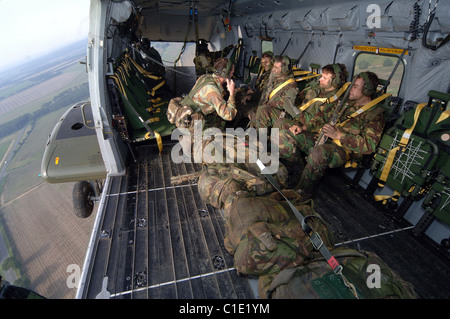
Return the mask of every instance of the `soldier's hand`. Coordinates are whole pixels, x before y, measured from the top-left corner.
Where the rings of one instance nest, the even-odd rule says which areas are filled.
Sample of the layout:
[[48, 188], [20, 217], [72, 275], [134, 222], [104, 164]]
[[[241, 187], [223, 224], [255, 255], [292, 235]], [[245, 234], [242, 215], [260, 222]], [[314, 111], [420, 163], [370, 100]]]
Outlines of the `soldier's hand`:
[[329, 124], [325, 124], [323, 128], [324, 135], [330, 138], [335, 139], [340, 139], [342, 134], [336, 127], [332, 126]]
[[228, 92], [229, 90], [230, 95], [233, 95], [234, 97], [235, 89], [235, 82], [231, 79], [226, 79], [227, 87]]
[[294, 125], [290, 127], [289, 130], [295, 135], [296, 135], [300, 134], [303, 130], [304, 129], [300, 126], [298, 125]]

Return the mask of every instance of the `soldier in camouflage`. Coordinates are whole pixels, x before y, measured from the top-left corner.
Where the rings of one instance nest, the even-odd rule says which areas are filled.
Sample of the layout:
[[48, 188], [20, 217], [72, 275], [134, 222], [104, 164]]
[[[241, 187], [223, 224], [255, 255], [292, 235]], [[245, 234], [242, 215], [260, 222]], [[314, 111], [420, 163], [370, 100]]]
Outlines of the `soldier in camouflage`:
[[261, 97], [260, 103], [255, 112], [249, 112], [249, 118], [253, 127], [258, 128], [271, 128], [277, 119], [285, 116], [290, 117], [295, 116], [295, 100], [298, 94], [298, 88], [289, 66], [291, 60], [286, 56], [276, 56], [274, 62], [271, 73], [268, 80], [267, 86]]
[[[226, 58], [219, 58], [214, 65], [214, 73], [201, 76], [197, 81], [190, 93], [181, 101], [181, 105], [187, 105], [193, 110], [194, 114], [201, 114], [204, 121], [203, 129], [214, 127], [221, 129], [225, 128], [225, 121], [232, 121], [236, 115], [237, 111], [235, 103], [235, 84], [231, 77], [234, 70], [233, 64]], [[225, 83], [229, 94], [228, 101], [224, 97], [224, 90], [223, 86]]]
[[204, 74], [210, 74], [214, 72], [214, 63], [220, 58], [226, 57], [232, 49], [233, 49], [234, 45], [230, 45], [226, 47], [222, 50], [213, 52], [209, 51], [208, 46], [208, 42], [203, 39], [199, 39], [197, 43], [196, 52], [196, 56], [193, 61], [194, 62], [197, 78]]
[[371, 102], [373, 93], [375, 94], [378, 83], [378, 77], [373, 72], [362, 72], [357, 77], [350, 91], [347, 102], [342, 106], [344, 110], [336, 125], [325, 124], [322, 128], [324, 135], [328, 137], [328, 141], [322, 145], [315, 145], [317, 135], [314, 134], [323, 121], [329, 121], [330, 115], [324, 119], [319, 119], [320, 112], [304, 127], [297, 127], [289, 129], [293, 136], [304, 135], [297, 139], [300, 151], [308, 155], [306, 159], [306, 165], [303, 171], [298, 187], [305, 199], [311, 198], [327, 167], [333, 168], [344, 166], [348, 160], [360, 160], [363, 155], [374, 153], [381, 138], [385, 123], [384, 108], [376, 104], [364, 112], [360, 112], [361, 108]]
[[285, 118], [277, 120], [274, 126], [280, 129], [287, 129], [294, 125], [305, 126], [314, 116], [319, 111], [323, 114], [327, 114], [333, 107], [338, 97], [341, 96], [347, 86], [344, 85], [348, 74], [344, 64], [330, 64], [323, 67], [321, 76], [318, 83], [315, 81], [300, 92], [297, 99], [299, 105], [299, 112], [292, 120]]
[[254, 113], [257, 111], [255, 109], [258, 105], [262, 95], [267, 85], [268, 80], [272, 69], [274, 60], [274, 56], [272, 52], [267, 51], [262, 54], [261, 61], [259, 67], [259, 71], [255, 79], [252, 80], [252, 84], [248, 87], [244, 88], [240, 88], [236, 90], [236, 101], [238, 108], [238, 119], [235, 121], [238, 122], [242, 119], [248, 120], [249, 113]]
[[[312, 147], [317, 136], [323, 125], [329, 122], [338, 99], [332, 98], [337, 94], [343, 94], [342, 89], [347, 75], [346, 66], [342, 64], [332, 64], [322, 67], [322, 75], [319, 80], [319, 84], [314, 84], [306, 88], [299, 94], [301, 103], [300, 112], [294, 119], [278, 119], [275, 123], [274, 127], [279, 128], [279, 148], [280, 156], [289, 168], [297, 168], [300, 160], [300, 149], [305, 149], [306, 146]], [[300, 130], [304, 133], [302, 134], [293, 134]]]
[[261, 64], [260, 68], [261, 70], [257, 77], [253, 89], [252, 87], [248, 88], [245, 95], [242, 99], [242, 104], [256, 106], [259, 101], [266, 86], [273, 66], [274, 61], [274, 57], [273, 52], [267, 51], [262, 54], [261, 60]]

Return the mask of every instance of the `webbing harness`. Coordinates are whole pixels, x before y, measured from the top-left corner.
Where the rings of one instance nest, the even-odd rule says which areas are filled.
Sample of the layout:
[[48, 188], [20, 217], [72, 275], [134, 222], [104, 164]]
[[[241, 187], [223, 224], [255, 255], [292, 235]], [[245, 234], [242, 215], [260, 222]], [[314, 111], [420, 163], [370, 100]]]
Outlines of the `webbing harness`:
[[261, 173], [272, 185], [281, 195], [285, 200], [298, 220], [299, 220], [302, 226], [302, 229], [309, 238], [311, 243], [315, 250], [319, 251], [333, 270], [336, 275], [341, 276], [344, 283], [350, 290], [357, 299], [359, 299], [356, 289], [353, 284], [348, 281], [345, 277], [342, 272], [343, 268], [336, 259], [331, 253], [324, 243], [320, 235], [316, 232], [307, 224], [306, 219], [309, 218], [317, 218], [323, 220], [318, 216], [303, 216], [293, 204], [285, 196], [272, 176], [266, 172], [266, 168], [264, 164], [258, 159], [257, 164], [261, 171]]
[[321, 102], [321, 104], [326, 103], [332, 103], [336, 101], [345, 91], [347, 89], [351, 82], [346, 82], [336, 94], [329, 98], [316, 98], [312, 99], [304, 104], [299, 108], [301, 110], [299, 111], [304, 111], [308, 108], [314, 103], [317, 102]]
[[423, 103], [417, 105], [414, 115], [414, 121], [411, 127], [405, 130], [400, 141], [398, 145], [390, 150], [385, 162], [382, 172], [380, 176], [378, 185], [383, 188], [386, 181], [394, 161], [396, 155], [398, 151], [404, 152], [406, 148], [409, 141], [411, 135], [418, 121], [420, 114], [422, 110], [428, 103]]
[[291, 83], [295, 82], [296, 81], [292, 78], [289, 79], [280, 85], [275, 89], [273, 90], [269, 96], [269, 100], [280, 90], [285, 86]]
[[[353, 113], [348, 116], [346, 120], [342, 122], [336, 123], [335, 127], [342, 126], [350, 120], [350, 119], [355, 117], [365, 112], [382, 101], [393, 94], [389, 93], [386, 93], [366, 104]], [[345, 168], [347, 168], [351, 167], [356, 168], [357, 167], [357, 163], [351, 161], [351, 158], [349, 152], [344, 148], [346, 155], [347, 163], [346, 161]], [[334, 139], [331, 140], [337, 145], [342, 147], [340, 140]]]

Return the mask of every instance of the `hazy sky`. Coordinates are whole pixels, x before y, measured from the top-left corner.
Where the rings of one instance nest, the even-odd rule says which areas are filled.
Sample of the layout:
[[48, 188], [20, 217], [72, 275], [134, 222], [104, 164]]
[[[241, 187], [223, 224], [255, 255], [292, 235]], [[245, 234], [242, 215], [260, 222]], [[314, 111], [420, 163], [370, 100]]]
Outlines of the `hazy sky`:
[[89, 24], [89, 14], [90, 0], [0, 0], [0, 70], [3, 70], [20, 62], [25, 62], [38, 56], [81, 39], [87, 37]]

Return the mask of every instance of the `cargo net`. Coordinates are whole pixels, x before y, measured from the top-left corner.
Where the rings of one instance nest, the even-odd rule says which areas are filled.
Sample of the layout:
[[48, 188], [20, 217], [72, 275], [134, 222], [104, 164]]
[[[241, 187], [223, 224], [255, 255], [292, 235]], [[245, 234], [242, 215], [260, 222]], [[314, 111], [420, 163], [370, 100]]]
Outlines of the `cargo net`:
[[450, 189], [449, 187], [445, 187], [442, 192], [441, 195], [442, 195], [441, 198], [445, 198], [445, 200], [441, 207], [441, 211], [442, 210], [446, 209], [447, 206], [450, 202]]
[[[420, 141], [416, 144], [412, 136], [404, 151], [395, 160], [391, 168], [390, 174], [397, 180], [399, 180], [403, 183], [406, 177], [407, 179], [412, 180], [416, 174], [412, 169], [413, 166], [421, 167], [428, 153], [428, 151], [422, 148], [424, 142]], [[399, 136], [399, 132], [396, 132], [395, 136], [390, 146], [388, 153], [399, 144], [402, 136]], [[386, 163], [387, 157], [386, 157], [381, 170], [383, 170], [384, 166]]]

